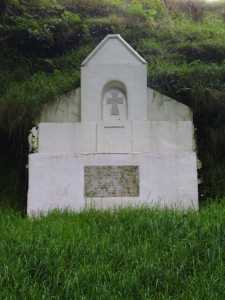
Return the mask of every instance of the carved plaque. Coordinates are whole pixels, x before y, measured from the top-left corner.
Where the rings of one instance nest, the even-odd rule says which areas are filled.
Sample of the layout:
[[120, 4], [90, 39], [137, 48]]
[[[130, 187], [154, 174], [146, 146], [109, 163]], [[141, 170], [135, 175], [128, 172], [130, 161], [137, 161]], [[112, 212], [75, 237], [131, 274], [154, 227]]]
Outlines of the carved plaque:
[[98, 197], [102, 198], [107, 197], [139, 197], [139, 170], [138, 166], [86, 166], [84, 169], [85, 191], [85, 196], [91, 198]]

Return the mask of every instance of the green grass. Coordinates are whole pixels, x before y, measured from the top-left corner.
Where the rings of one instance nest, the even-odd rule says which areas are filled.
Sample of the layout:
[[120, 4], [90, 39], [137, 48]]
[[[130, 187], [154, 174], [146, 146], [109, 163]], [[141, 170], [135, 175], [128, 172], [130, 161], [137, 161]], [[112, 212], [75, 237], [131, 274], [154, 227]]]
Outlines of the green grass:
[[46, 217], [34, 220], [26, 218], [13, 211], [5, 210], [0, 210], [0, 299], [131, 299], [219, 299], [225, 299], [224, 281], [225, 277], [225, 257], [224, 253], [225, 241], [224, 235], [225, 229], [225, 208], [223, 199], [219, 203], [210, 204], [202, 208], [200, 212], [189, 212], [185, 213], [170, 211], [162, 211], [146, 209], [127, 209], [115, 212], [100, 212], [92, 211], [79, 214], [66, 213], [62, 214], [54, 213]]

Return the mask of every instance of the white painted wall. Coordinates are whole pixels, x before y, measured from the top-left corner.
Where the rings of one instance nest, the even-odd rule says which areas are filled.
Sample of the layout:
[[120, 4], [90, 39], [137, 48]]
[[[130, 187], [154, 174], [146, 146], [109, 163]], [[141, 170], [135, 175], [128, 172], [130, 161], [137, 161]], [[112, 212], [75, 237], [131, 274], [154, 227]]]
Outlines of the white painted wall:
[[[138, 206], [163, 207], [183, 209], [198, 209], [198, 191], [196, 181], [197, 176], [196, 157], [195, 153], [183, 153], [181, 154], [166, 155], [138, 154], [100, 154], [72, 155], [34, 154], [30, 155], [30, 168], [28, 200], [28, 214], [33, 215], [44, 214], [54, 209], [79, 211], [83, 209], [92, 207], [104, 209], [113, 208], [118, 208], [128, 206]], [[139, 197], [107, 198], [85, 198], [84, 193], [84, 166], [89, 166], [92, 165], [115, 165], [138, 165], [140, 174], [140, 193]]]
[[65, 122], [73, 116], [71, 112], [75, 110], [78, 111], [80, 100], [79, 89], [71, 95], [65, 102], [63, 97], [57, 104], [57, 109], [54, 103], [46, 109], [43, 113], [41, 120], [45, 120], [46, 123], [41, 122], [39, 126], [39, 153], [127, 153], [131, 152], [150, 153], [166, 153], [184, 151], [194, 151], [195, 147], [194, 130], [192, 120], [192, 113], [188, 107], [154, 91], [148, 88], [148, 121], [138, 120], [128, 121], [119, 123], [107, 122]]
[[[198, 209], [198, 188], [196, 154], [193, 123], [191, 110], [186, 106], [147, 87], [147, 63], [119, 36], [109, 36], [95, 49], [82, 65], [81, 74], [81, 88], [61, 97], [56, 102], [46, 106], [40, 118], [39, 131], [39, 153], [29, 155], [29, 174], [28, 211], [29, 215], [45, 213], [53, 209], [70, 209], [77, 211], [90, 207], [103, 208], [144, 205], [185, 209], [189, 208]], [[113, 166], [134, 165], [139, 167], [140, 181], [140, 197], [92, 198], [84, 198], [84, 166], [97, 166]], [[127, 101], [124, 111], [124, 118], [110, 118], [108, 113], [103, 121], [102, 106], [105, 86], [113, 88], [121, 88]], [[118, 86], [109, 85], [109, 82], [119, 82]]]
[[152, 89], [148, 88], [148, 119], [151, 121], [169, 121], [173, 122], [180, 121], [191, 121], [193, 120], [193, 116], [192, 112], [189, 107], [175, 100]]
[[84, 208], [83, 192], [82, 188], [84, 184], [82, 162], [78, 160], [74, 160], [71, 156], [65, 156], [33, 154], [29, 156], [29, 185], [28, 196], [27, 211], [28, 215], [37, 215], [46, 213], [54, 209], [66, 210], [67, 209], [78, 211]]
[[97, 123], [92, 122], [88, 123], [41, 123], [39, 127], [39, 153], [48, 154], [57, 154], [69, 153], [73, 154], [86, 153], [154, 153], [159, 154], [170, 153], [191, 152], [195, 150], [194, 133], [194, 129], [191, 121], [174, 122], [162, 121], [145, 122], [131, 121], [121, 125], [103, 122]]
[[66, 94], [58, 98], [57, 100], [46, 105], [45, 106], [42, 112], [39, 122], [42, 123], [62, 123], [67, 122], [65, 123], [74, 122], [80, 122], [81, 120], [81, 92], [80, 88], [78, 88], [69, 93]]
[[[105, 208], [145, 205], [164, 207], [190, 208], [198, 209], [198, 190], [194, 130], [192, 120], [192, 113], [188, 107], [175, 101], [148, 88], [148, 121], [135, 121], [123, 122], [122, 124], [105, 122], [66, 122], [72, 111], [71, 107], [76, 104], [78, 109], [80, 103], [79, 92], [73, 93], [65, 102], [62, 98], [58, 103], [58, 108], [50, 106], [43, 112], [42, 119], [48, 122], [39, 124], [39, 153], [29, 155], [29, 176], [28, 215], [43, 213], [56, 209], [70, 209], [76, 211], [90, 207]], [[133, 165], [139, 165], [140, 171], [140, 196], [136, 198], [84, 198], [84, 166], [93, 165]], [[118, 126], [118, 134], [109, 127]], [[107, 131], [112, 130], [112, 135]]]
[[128, 65], [112, 65], [101, 65], [97, 67], [94, 65], [82, 67], [81, 77], [82, 83], [81, 87], [82, 103], [82, 120], [87, 121], [96, 122], [101, 121], [101, 103], [98, 99], [102, 99], [102, 93], [103, 87], [107, 84], [112, 81], [118, 81], [124, 83], [127, 89], [128, 107], [128, 120], [147, 120], [147, 69], [145, 65], [138, 66]]
[[[169, 121], [173, 122], [180, 121], [192, 121], [193, 116], [191, 111], [189, 107], [154, 90], [148, 87], [147, 92], [148, 97], [147, 100], [147, 120], [152, 121]], [[44, 107], [43, 111], [40, 118], [40, 123], [62, 123], [81, 122], [81, 90], [78, 88], [68, 94], [58, 98], [55, 102], [50, 103]], [[139, 120], [144, 122], [144, 119]], [[84, 119], [82, 122], [85, 122]], [[99, 101], [101, 102], [101, 98]]]
[[87, 122], [97, 122], [101, 121], [101, 105], [102, 93], [105, 85], [113, 81], [118, 81], [125, 85], [127, 91], [128, 107], [128, 120], [147, 120], [147, 64], [139, 60], [133, 53], [129, 51], [119, 39], [115, 38], [110, 38], [104, 45], [92, 58], [88, 63], [82, 66], [81, 71], [81, 89], [82, 105], [81, 103], [82, 111], [82, 121]]
[[96, 138], [97, 127], [96, 123], [90, 123], [92, 122], [88, 123], [40, 123], [39, 128], [39, 153], [46, 153], [50, 154], [63, 153], [90, 153], [94, 153], [97, 151]]

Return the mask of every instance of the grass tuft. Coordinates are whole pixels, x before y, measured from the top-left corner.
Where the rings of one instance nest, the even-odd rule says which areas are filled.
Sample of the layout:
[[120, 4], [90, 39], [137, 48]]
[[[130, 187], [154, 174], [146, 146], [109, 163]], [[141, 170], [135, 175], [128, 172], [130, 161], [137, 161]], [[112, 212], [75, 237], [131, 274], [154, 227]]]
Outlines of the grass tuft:
[[221, 199], [220, 203], [214, 203], [205, 207], [199, 212], [188, 212], [164, 211], [145, 209], [125, 209], [114, 212], [89, 211], [78, 214], [66, 212], [62, 214], [54, 212], [47, 216], [37, 219], [31, 219], [25, 218], [11, 210], [0, 211], [0, 229], [1, 233], [0, 252], [0, 299], [152, 299], [225, 299], [224, 285], [225, 267], [224, 245], [225, 213], [224, 203], [225, 199]]

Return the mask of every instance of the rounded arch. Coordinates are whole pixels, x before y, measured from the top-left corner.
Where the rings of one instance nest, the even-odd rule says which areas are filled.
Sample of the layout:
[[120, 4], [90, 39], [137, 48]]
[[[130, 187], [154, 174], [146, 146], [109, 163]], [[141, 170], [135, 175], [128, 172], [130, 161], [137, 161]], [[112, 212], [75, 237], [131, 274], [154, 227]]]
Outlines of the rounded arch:
[[101, 109], [101, 116], [102, 120], [107, 121], [124, 121], [128, 119], [128, 112], [127, 93], [127, 89], [124, 83], [121, 82], [116, 80], [112, 80], [104, 85], [102, 92]]

